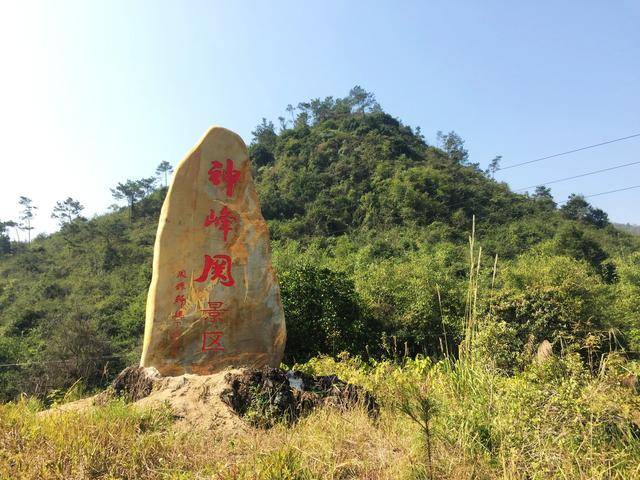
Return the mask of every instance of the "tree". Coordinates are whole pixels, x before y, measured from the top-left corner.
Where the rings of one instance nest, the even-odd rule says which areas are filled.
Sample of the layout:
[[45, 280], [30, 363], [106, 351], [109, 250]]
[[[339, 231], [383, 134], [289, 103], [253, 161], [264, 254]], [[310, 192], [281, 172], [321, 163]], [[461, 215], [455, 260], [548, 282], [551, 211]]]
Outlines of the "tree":
[[171, 164], [170, 163], [166, 161], [162, 161], [158, 166], [156, 169], [156, 175], [160, 177], [164, 176], [164, 184], [166, 188], [168, 184], [168, 175], [172, 173], [173, 172], [173, 168]]
[[254, 144], [249, 147], [249, 152], [251, 160], [256, 167], [260, 167], [273, 164], [275, 162], [275, 158], [272, 152], [268, 148], [261, 144]]
[[126, 199], [129, 207], [129, 218], [132, 222], [135, 206], [136, 204], [147, 195], [153, 191], [156, 179], [151, 177], [138, 180], [128, 180], [124, 183], [119, 183], [115, 188], [111, 189], [112, 195], [116, 200], [121, 200]]
[[315, 124], [319, 124], [326, 120], [330, 119], [334, 116], [336, 103], [332, 96], [329, 96], [322, 100], [318, 98], [312, 99], [309, 105], [313, 118]]
[[587, 216], [586, 221], [592, 225], [597, 228], [603, 228], [610, 224], [609, 217], [608, 219], [608, 214], [601, 209], [597, 208], [591, 207], [588, 215]]
[[57, 318], [57, 325], [47, 340], [46, 345], [46, 357], [57, 363], [58, 367], [50, 373], [53, 381], [57, 384], [67, 385], [80, 378], [90, 387], [99, 385], [103, 374], [105, 362], [104, 358], [111, 353], [108, 339], [95, 318], [89, 313], [78, 310], [79, 306], [74, 306], [61, 318]]
[[350, 105], [351, 110], [363, 115], [367, 112], [374, 111], [380, 111], [381, 109], [373, 93], [368, 92], [360, 86], [356, 84], [350, 91], [347, 99]]
[[294, 123], [295, 121], [295, 114], [294, 116], [295, 108], [290, 104], [288, 104], [286, 108], [287, 114], [288, 112], [291, 117], [291, 123]]
[[[14, 229], [17, 241], [20, 242], [20, 236], [19, 234], [21, 227], [19, 223], [12, 220], [11, 220], [4, 222], [5, 229], [7, 227], [15, 228]], [[8, 236], [8, 231], [6, 231], [6, 232]]]
[[502, 159], [502, 155], [497, 155], [492, 159], [487, 168], [485, 172], [489, 177], [493, 178], [495, 174], [499, 169], [500, 171], [500, 163]]
[[587, 216], [589, 212], [590, 204], [584, 199], [583, 195], [571, 194], [568, 199], [566, 203], [559, 209], [561, 213], [565, 218], [573, 220], [584, 220]]
[[280, 126], [280, 133], [284, 132], [287, 128], [288, 124], [288, 121], [283, 116], [279, 116], [278, 119]]
[[535, 191], [532, 197], [538, 205], [542, 206], [546, 210], [553, 210], [556, 208], [556, 204], [551, 193], [551, 189], [547, 187], [541, 185], [536, 187]]
[[[263, 118], [261, 123], [253, 130], [252, 135], [254, 137], [249, 148], [250, 157], [253, 163], [257, 168], [275, 163], [274, 149], [278, 138], [273, 123]], [[280, 117], [281, 125], [281, 132], [286, 129], [286, 125], [282, 117]]]
[[253, 144], [261, 144], [271, 151], [275, 145], [277, 138], [277, 136], [273, 122], [269, 121], [269, 122], [264, 118], [262, 118], [262, 122], [252, 131], [253, 139]]
[[538, 185], [535, 189], [533, 196], [533, 198], [538, 199], [553, 199], [550, 188], [542, 185]]
[[287, 331], [286, 360], [292, 363], [303, 361], [320, 354], [336, 355], [342, 351], [348, 351], [358, 354], [364, 354], [368, 331], [371, 326], [361, 308], [353, 281], [346, 278], [340, 273], [310, 265], [304, 265], [291, 268], [279, 274], [283, 306], [287, 316]]
[[571, 194], [565, 204], [560, 209], [563, 216], [568, 219], [580, 221], [598, 228], [603, 228], [609, 224], [608, 216], [603, 210], [592, 207], [585, 199], [583, 195]]
[[612, 282], [615, 278], [615, 270], [611, 264], [607, 262], [608, 256], [607, 254], [596, 240], [585, 233], [584, 227], [580, 227], [574, 224], [569, 224], [560, 228], [556, 234], [555, 239], [555, 249], [558, 254], [569, 256], [579, 260], [583, 260], [589, 263], [605, 281]]
[[60, 226], [71, 223], [80, 216], [81, 211], [84, 209], [80, 202], [69, 197], [66, 200], [57, 202], [53, 210], [51, 217], [57, 219]]
[[32, 220], [35, 215], [35, 210], [38, 208], [32, 204], [32, 201], [29, 197], [21, 196], [19, 200], [19, 204], [24, 208], [21, 212], [20, 219], [22, 222], [20, 226], [21, 230], [26, 230], [28, 235], [28, 243], [30, 243], [30, 233], [32, 229], [33, 231]]
[[294, 124], [294, 128], [297, 129], [302, 129], [308, 127], [309, 123], [309, 113], [306, 111], [301, 111], [296, 117]]
[[143, 198], [151, 194], [155, 190], [156, 184], [157, 179], [153, 177], [143, 178], [137, 181], [139, 185], [142, 192], [142, 196]]
[[452, 131], [446, 134], [438, 130], [437, 134], [438, 142], [440, 146], [451, 160], [458, 164], [465, 165], [468, 161], [468, 152], [464, 147], [464, 141], [456, 132]]
[[0, 221], [0, 255], [2, 255], [10, 252], [11, 248], [10, 239], [7, 228], [15, 222], [8, 221], [10, 222], [4, 222]]

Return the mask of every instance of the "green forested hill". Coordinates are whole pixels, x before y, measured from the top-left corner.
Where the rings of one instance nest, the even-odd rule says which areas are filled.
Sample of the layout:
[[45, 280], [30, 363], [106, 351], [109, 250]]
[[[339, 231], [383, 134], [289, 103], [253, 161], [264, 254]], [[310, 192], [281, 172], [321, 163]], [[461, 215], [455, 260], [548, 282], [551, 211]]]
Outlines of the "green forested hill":
[[[441, 135], [439, 146], [428, 145], [420, 133], [382, 110], [372, 95], [357, 87], [344, 99], [317, 99], [287, 109], [290, 120], [281, 119], [278, 129], [264, 119], [255, 131], [250, 151], [263, 212], [270, 225], [275, 262], [281, 284], [288, 331], [287, 362], [301, 361], [320, 353], [335, 355], [345, 350], [363, 356], [454, 352], [462, 337], [468, 304], [469, 236], [475, 215], [476, 242], [483, 246], [478, 274], [478, 349], [487, 351], [501, 370], [510, 371], [521, 368], [537, 343], [548, 338], [556, 348], [579, 351], [586, 360], [607, 349], [640, 350], [640, 240], [611, 226], [605, 213], [575, 195], [559, 210], [547, 189], [539, 188], [533, 196], [515, 194], [470, 162], [462, 140], [454, 133]], [[0, 230], [0, 364], [27, 364], [0, 368], [0, 394], [7, 399], [22, 391], [44, 394], [81, 378], [90, 386], [101, 385], [124, 366], [137, 361], [142, 338], [146, 292], [150, 278], [153, 241], [165, 188], [151, 189], [147, 178], [146, 187], [131, 206], [90, 220], [69, 216], [58, 233], [26, 243], [9, 242], [4, 229]]]

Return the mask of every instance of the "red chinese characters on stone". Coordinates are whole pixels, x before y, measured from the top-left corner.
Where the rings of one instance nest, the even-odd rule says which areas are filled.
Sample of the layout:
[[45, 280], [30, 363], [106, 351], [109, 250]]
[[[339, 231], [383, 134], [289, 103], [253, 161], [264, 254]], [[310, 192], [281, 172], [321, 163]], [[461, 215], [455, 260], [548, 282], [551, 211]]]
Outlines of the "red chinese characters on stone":
[[228, 311], [222, 308], [224, 302], [217, 301], [212, 302], [208, 302], [208, 309], [200, 309], [203, 314], [203, 319], [213, 324], [218, 323], [224, 323], [223, 315]]
[[186, 299], [184, 295], [180, 294], [181, 295], [177, 295], [174, 300], [174, 303], [178, 305], [180, 309], [183, 308], [186, 303]]
[[240, 180], [241, 171], [234, 168], [233, 160], [227, 158], [226, 163], [226, 167], [223, 171], [223, 163], [216, 161], [211, 162], [211, 167], [208, 171], [209, 180], [215, 187], [222, 183], [226, 183], [226, 193], [227, 197], [232, 197], [235, 184]]
[[203, 334], [202, 351], [220, 351], [225, 350], [221, 343], [221, 340], [223, 333], [222, 331], [205, 331]]
[[[181, 321], [184, 317], [184, 313], [183, 308], [186, 303], [186, 298], [183, 294], [179, 294], [175, 297], [174, 302], [178, 308], [171, 316], [173, 323], [170, 333], [170, 353], [172, 357], [177, 357], [182, 346], [182, 334]], [[177, 282], [175, 286], [175, 291], [180, 291], [185, 290], [185, 282], [180, 279], [187, 279], [186, 270], [180, 270], [176, 275]]]
[[206, 321], [205, 330], [202, 337], [202, 351], [220, 351], [224, 349], [221, 343], [223, 332], [218, 330], [209, 330], [209, 328], [214, 329], [216, 324], [224, 323], [223, 315], [227, 312], [227, 309], [222, 308], [225, 302], [220, 301], [213, 301], [211, 302], [207, 302], [208, 308], [200, 310], [204, 315], [202, 319]]
[[228, 233], [232, 230], [232, 224], [237, 222], [238, 218], [230, 212], [226, 205], [221, 210], [219, 215], [216, 215], [215, 211], [211, 208], [209, 215], [205, 219], [204, 224], [205, 228], [211, 225], [215, 225], [217, 229], [223, 232], [224, 241], [226, 242], [228, 237]]
[[236, 284], [232, 276], [232, 260], [230, 256], [226, 255], [214, 255], [213, 257], [209, 255], [204, 255], [204, 266], [201, 275], [194, 280], [197, 282], [204, 282], [211, 276], [210, 280], [214, 281], [218, 278], [223, 286], [232, 286]]

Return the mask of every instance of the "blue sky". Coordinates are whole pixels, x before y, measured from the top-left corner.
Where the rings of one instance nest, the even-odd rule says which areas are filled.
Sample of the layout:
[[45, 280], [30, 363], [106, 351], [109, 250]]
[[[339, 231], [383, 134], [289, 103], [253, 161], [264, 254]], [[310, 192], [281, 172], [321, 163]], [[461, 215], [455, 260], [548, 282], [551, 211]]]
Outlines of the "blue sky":
[[[373, 92], [385, 110], [413, 127], [420, 126], [428, 141], [435, 142], [437, 130], [458, 132], [465, 140], [472, 160], [484, 166], [497, 154], [506, 165], [640, 132], [640, 2], [525, 2], [223, 1], [111, 1], [3, 2], [0, 7], [0, 56], [4, 68], [0, 80], [0, 219], [16, 218], [18, 195], [28, 195], [40, 209], [35, 221], [37, 231], [54, 231], [56, 223], [49, 218], [55, 201], [71, 196], [83, 202], [88, 215], [105, 212], [113, 200], [108, 189], [124, 179], [150, 176], [164, 159], [175, 165], [211, 124], [219, 124], [238, 132], [249, 143], [253, 127], [264, 117], [277, 122], [288, 104], [330, 95], [343, 97], [356, 83]], [[497, 173], [515, 189], [585, 172], [640, 160], [640, 138]], [[551, 186], [559, 202], [572, 192], [589, 194], [640, 184], [640, 164]], [[593, 198], [592, 203], [608, 211], [614, 221], [640, 223], [640, 189]]]

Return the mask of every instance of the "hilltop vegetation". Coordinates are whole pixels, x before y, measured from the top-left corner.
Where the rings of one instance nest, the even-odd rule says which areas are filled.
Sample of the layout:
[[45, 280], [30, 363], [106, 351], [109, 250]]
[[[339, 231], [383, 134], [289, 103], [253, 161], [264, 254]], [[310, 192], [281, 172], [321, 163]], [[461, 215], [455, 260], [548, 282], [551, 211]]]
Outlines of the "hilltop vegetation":
[[[538, 188], [533, 196], [516, 194], [471, 161], [458, 134], [439, 134], [439, 146], [429, 145], [423, 135], [382, 110], [372, 95], [357, 87], [344, 99], [316, 99], [287, 109], [291, 120], [280, 119], [280, 128], [263, 119], [254, 132], [250, 153], [263, 212], [271, 228], [274, 259], [281, 285], [289, 335], [285, 362], [301, 362], [320, 354], [337, 355], [344, 350], [366, 359], [386, 357], [393, 351], [434, 356], [457, 355], [469, 309], [469, 238], [475, 216], [475, 236], [483, 248], [476, 271], [478, 333], [473, 346], [504, 374], [523, 371], [540, 341], [550, 340], [556, 353], [576, 352], [591, 369], [597, 368], [602, 354], [614, 350], [633, 356], [640, 348], [640, 240], [611, 226], [605, 213], [589, 205], [581, 196], [573, 196], [559, 209], [547, 188]], [[80, 377], [88, 389], [103, 385], [123, 367], [137, 361], [143, 332], [144, 312], [157, 219], [166, 190], [149, 179], [120, 183], [113, 192], [128, 205], [87, 221], [73, 211], [73, 198], [60, 203], [61, 231], [26, 243], [10, 242], [5, 232], [12, 224], [4, 221], [0, 234], [0, 364], [30, 363], [22, 366], [0, 368], [0, 395], [8, 400], [23, 392], [52, 398]]]

